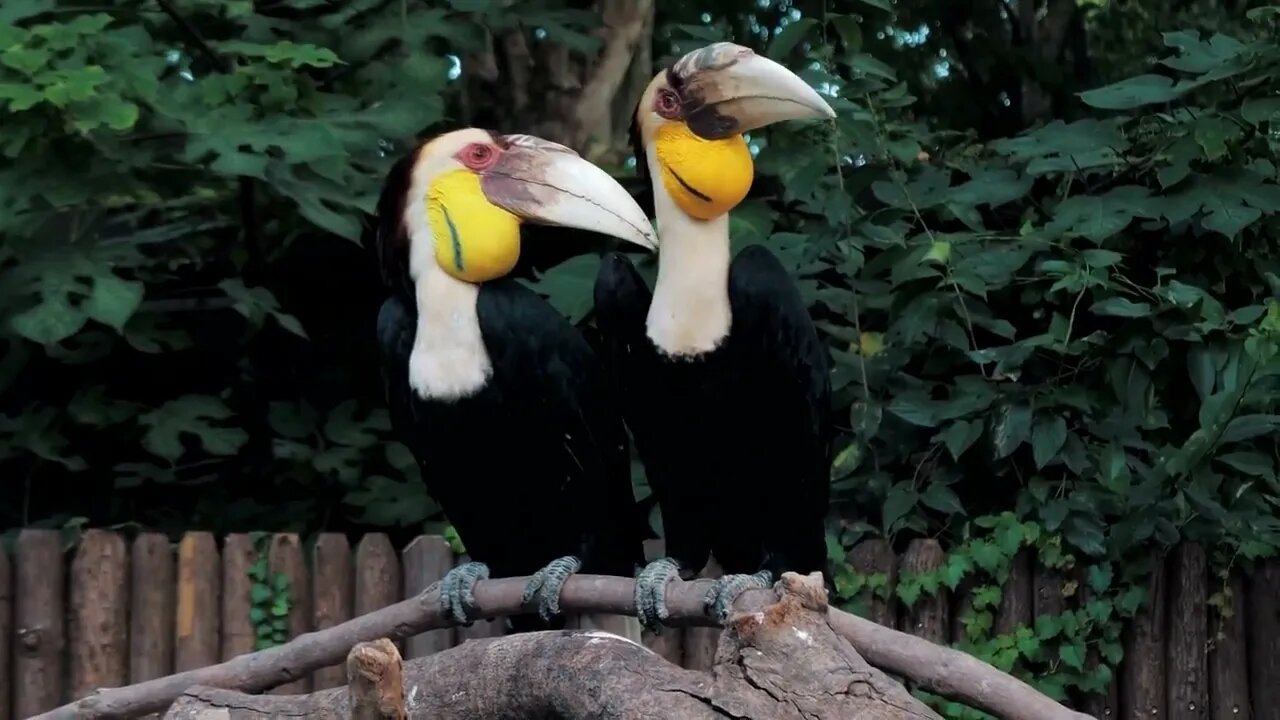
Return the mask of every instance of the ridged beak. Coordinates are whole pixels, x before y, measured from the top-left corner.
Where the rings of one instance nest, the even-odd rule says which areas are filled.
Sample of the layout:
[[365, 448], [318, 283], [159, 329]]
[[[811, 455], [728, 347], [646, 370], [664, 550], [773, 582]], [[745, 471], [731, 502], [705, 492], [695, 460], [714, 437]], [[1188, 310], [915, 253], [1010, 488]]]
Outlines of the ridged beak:
[[786, 120], [834, 118], [835, 113], [828, 103], [800, 77], [777, 62], [758, 55], [748, 48], [729, 43], [717, 43], [688, 54], [675, 64], [675, 70], [684, 80], [681, 90], [686, 122], [692, 132], [706, 139], [720, 139]]
[[525, 220], [541, 224], [574, 228], [606, 234], [652, 250], [656, 249], [656, 234], [648, 218], [628, 192], [606, 172], [565, 146], [528, 135], [506, 135], [497, 139], [505, 147], [495, 165], [481, 175], [481, 188], [489, 201]]

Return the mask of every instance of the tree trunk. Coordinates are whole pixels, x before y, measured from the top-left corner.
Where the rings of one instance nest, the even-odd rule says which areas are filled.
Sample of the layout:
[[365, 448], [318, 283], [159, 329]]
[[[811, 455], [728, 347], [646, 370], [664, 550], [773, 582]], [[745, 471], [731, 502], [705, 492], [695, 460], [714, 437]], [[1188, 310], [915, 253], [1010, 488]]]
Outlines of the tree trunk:
[[622, 162], [630, 151], [627, 132], [634, 107], [653, 73], [650, 50], [654, 16], [654, 0], [600, 0], [592, 7], [603, 23], [592, 35], [601, 43], [592, 57], [577, 53], [560, 43], [536, 41], [533, 28], [519, 27], [487, 36], [487, 50], [463, 57], [464, 113], [473, 125], [502, 131], [534, 134], [567, 145], [594, 162], [608, 166]]
[[[604, 632], [538, 632], [472, 642], [405, 664], [403, 675], [409, 717], [466, 720], [473, 718], [651, 718], [665, 720], [739, 719], [814, 720], [857, 717], [861, 720], [941, 719], [902, 688], [870, 665], [830, 626], [821, 575], [789, 575], [777, 588], [778, 601], [756, 612], [738, 613], [724, 630], [711, 674], [679, 668], [638, 644]], [[257, 696], [202, 687], [188, 690], [164, 716], [176, 720], [219, 717], [229, 720], [306, 716], [320, 718], [351, 718], [351, 692], [346, 688], [292, 696]]]

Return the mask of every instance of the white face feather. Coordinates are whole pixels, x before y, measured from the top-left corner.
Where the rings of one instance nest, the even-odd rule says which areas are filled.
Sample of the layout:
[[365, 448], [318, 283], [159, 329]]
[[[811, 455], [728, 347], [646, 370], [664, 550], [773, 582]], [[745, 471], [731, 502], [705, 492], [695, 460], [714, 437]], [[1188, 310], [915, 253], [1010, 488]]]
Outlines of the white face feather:
[[462, 167], [452, 156], [471, 142], [490, 142], [490, 136], [482, 130], [469, 129], [442, 136], [424, 149], [413, 171], [404, 221], [409, 238], [409, 274], [415, 285], [417, 312], [417, 327], [408, 367], [410, 388], [422, 399], [453, 401], [470, 396], [485, 386], [492, 374], [492, 364], [483, 341], [476, 308], [479, 286], [452, 277], [440, 268], [435, 258], [432, 232], [426, 209], [427, 191], [433, 179], [442, 173]]
[[661, 240], [658, 262], [659, 270], [647, 319], [647, 335], [657, 348], [668, 356], [690, 358], [715, 350], [731, 331], [732, 318], [728, 289], [728, 277], [731, 259], [729, 241], [729, 217], [727, 213], [708, 221], [699, 220], [684, 213], [666, 191], [653, 148], [645, 145], [654, 195], [656, 222]]

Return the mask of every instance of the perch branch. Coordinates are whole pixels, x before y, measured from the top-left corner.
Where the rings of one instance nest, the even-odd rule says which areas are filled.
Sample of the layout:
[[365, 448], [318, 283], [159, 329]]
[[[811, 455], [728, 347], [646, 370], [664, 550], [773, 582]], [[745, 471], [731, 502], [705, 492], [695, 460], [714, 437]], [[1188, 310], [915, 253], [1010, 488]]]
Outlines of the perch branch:
[[[316, 669], [341, 662], [349, 649], [357, 643], [385, 637], [397, 640], [450, 625], [441, 611], [435, 589], [324, 630], [304, 634], [283, 645], [240, 656], [226, 662], [120, 688], [106, 689], [39, 716], [34, 720], [87, 720], [91, 718], [122, 718], [162, 711], [188, 688], [200, 685], [257, 692], [294, 680]], [[917, 682], [922, 689], [962, 702], [1008, 720], [1091, 720], [1088, 716], [1065, 708], [1022, 682], [969, 655], [831, 608], [829, 622], [874, 666]], [[570, 613], [635, 614], [632, 579], [592, 575], [574, 575], [564, 586], [560, 607]], [[527, 577], [480, 581], [474, 593], [483, 618], [491, 618], [522, 613], [521, 597]], [[703, 602], [710, 581], [672, 583], [667, 594], [672, 625], [714, 625], [704, 614]], [[739, 610], [758, 606], [772, 597], [770, 590], [744, 592], [736, 606]]]
[[[453, 720], [552, 716], [569, 720], [609, 720], [647, 718], [670, 720], [832, 720], [855, 717], [864, 720], [942, 720], [939, 716], [882, 673], [868, 665], [828, 624], [826, 599], [820, 573], [804, 577], [788, 573], [775, 589], [777, 600], [758, 612], [737, 614], [723, 634], [711, 673], [678, 668], [641, 646], [616, 635], [595, 631], [534, 632], [469, 643], [407, 664], [405, 676], [409, 691], [408, 711], [414, 718], [449, 718]], [[268, 717], [346, 718], [348, 707], [357, 704], [351, 690], [339, 689], [310, 695], [257, 697], [229, 691], [200, 688], [187, 691], [166, 715], [166, 720], [194, 720], [216, 716], [228, 720], [261, 720]]]

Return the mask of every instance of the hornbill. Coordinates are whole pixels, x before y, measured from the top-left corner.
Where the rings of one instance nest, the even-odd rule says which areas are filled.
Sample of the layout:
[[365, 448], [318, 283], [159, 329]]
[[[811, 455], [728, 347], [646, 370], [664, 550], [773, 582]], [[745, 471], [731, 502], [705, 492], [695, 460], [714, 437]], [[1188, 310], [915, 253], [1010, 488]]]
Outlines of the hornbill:
[[[608, 174], [564, 146], [528, 135], [504, 135], [469, 127], [444, 134], [416, 147], [391, 169], [378, 202], [375, 230], [378, 261], [390, 295], [380, 309], [376, 328], [393, 428], [418, 461], [428, 490], [454, 526], [474, 561], [451, 570], [441, 581], [440, 599], [447, 616], [464, 625], [475, 621], [474, 584], [492, 572], [499, 576], [533, 575], [523, 594], [526, 605], [536, 600], [542, 624], [556, 624], [560, 589], [570, 574], [580, 571], [631, 577], [643, 563], [641, 525], [626, 521], [635, 513], [626, 433], [599, 360], [580, 332], [545, 300], [509, 276], [520, 254], [520, 225], [526, 222], [600, 232], [653, 250], [653, 226], [628, 193]], [[516, 630], [539, 628], [539, 617], [511, 619]]]
[[766, 587], [784, 571], [812, 572], [825, 570], [825, 516], [828, 504], [831, 445], [829, 361], [798, 290], [774, 255], [762, 246], [747, 246], [731, 260], [728, 212], [744, 198], [752, 183], [753, 159], [742, 133], [782, 120], [835, 117], [821, 96], [788, 69], [737, 44], [717, 43], [689, 53], [652, 79], [639, 102], [633, 127], [638, 167], [651, 178], [659, 243], [657, 280], [652, 294], [632, 264], [620, 252], [606, 255], [595, 284], [596, 319], [622, 400], [626, 419], [661, 511], [667, 556], [646, 566], [636, 581], [636, 604], [643, 624], [655, 630], [666, 615], [665, 586], [683, 571], [697, 573], [713, 553], [725, 572], [706, 595], [706, 609], [723, 622], [736, 596], [749, 587]]

